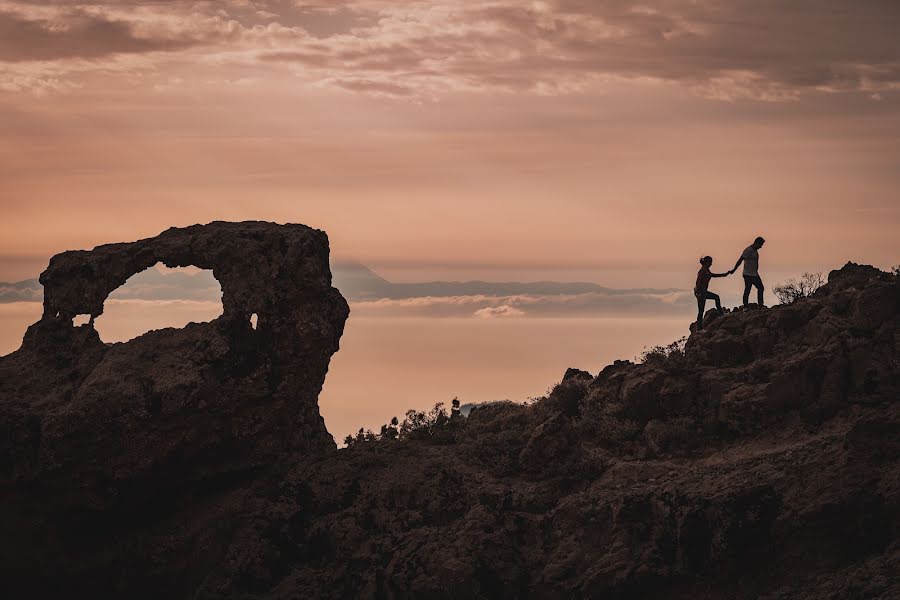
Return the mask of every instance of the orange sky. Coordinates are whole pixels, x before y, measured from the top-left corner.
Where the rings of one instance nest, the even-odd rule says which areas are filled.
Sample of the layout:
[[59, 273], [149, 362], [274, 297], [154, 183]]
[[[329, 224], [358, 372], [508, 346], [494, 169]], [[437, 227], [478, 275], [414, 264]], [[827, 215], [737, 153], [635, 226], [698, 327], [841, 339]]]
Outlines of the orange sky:
[[885, 266], [900, 262], [900, 35], [900, 5], [891, 1], [753, 1], [482, 2], [347, 0], [339, 2], [254, 0], [78, 3], [0, 0], [0, 282], [36, 276], [53, 252], [154, 235], [169, 226], [221, 219], [256, 219], [301, 222], [328, 230], [335, 257], [360, 260], [393, 279], [586, 279], [613, 286], [689, 287], [699, 254], [712, 254], [724, 271], [756, 234], [767, 236], [763, 265], [773, 276], [833, 268], [848, 259]]

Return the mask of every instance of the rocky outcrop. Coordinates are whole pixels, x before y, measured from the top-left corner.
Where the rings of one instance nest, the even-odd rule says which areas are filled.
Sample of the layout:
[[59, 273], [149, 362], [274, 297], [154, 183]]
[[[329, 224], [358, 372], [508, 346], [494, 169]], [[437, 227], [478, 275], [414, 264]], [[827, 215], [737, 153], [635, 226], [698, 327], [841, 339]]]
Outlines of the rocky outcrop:
[[[457, 598], [888, 599], [900, 597], [900, 335], [900, 277], [850, 263], [829, 276], [829, 283], [812, 297], [787, 306], [731, 312], [708, 321], [686, 344], [649, 353], [642, 364], [618, 360], [595, 375], [573, 368], [547, 397], [526, 406], [501, 402], [475, 408], [467, 418], [451, 418], [399, 440], [360, 442], [345, 450], [312, 452], [287, 446], [269, 467], [198, 488], [213, 466], [201, 461], [160, 470], [157, 482], [179, 481], [191, 502], [97, 510], [55, 520], [58, 530], [41, 529], [41, 553], [10, 559], [23, 537], [3, 540], [4, 564], [18, 565], [11, 588], [41, 595], [62, 589], [103, 596], [210, 598]], [[14, 456], [23, 455], [38, 428], [34, 416], [9, 432]], [[79, 374], [94, 359], [93, 350], [69, 358], [66, 368]], [[41, 470], [39, 452], [28, 486], [54, 480], [53, 470]], [[175, 428], [156, 429], [155, 441], [161, 448], [179, 439]], [[40, 342], [52, 347], [90, 331], [78, 329]], [[108, 424], [129, 422], [114, 413], [106, 415]], [[44, 385], [49, 392], [65, 382], [63, 376]], [[21, 532], [6, 520], [3, 531]], [[6, 488], [25, 494], [15, 481]]]
[[332, 458], [286, 469], [278, 492], [255, 507], [264, 518], [237, 531], [233, 548], [253, 548], [268, 559], [255, 563], [237, 552], [212, 578], [220, 587], [203, 590], [202, 597], [215, 597], [227, 589], [275, 599], [306, 595], [326, 597], [793, 599], [894, 598], [900, 596], [900, 464], [898, 391], [900, 282], [895, 276], [852, 264], [832, 273], [829, 284], [813, 297], [788, 306], [728, 313], [688, 340], [686, 347], [652, 353], [642, 365], [620, 360], [593, 377], [572, 368], [548, 398], [526, 407], [503, 403], [474, 410], [449, 445], [445, 439], [357, 444]]
[[[40, 278], [45, 290], [42, 320], [29, 327], [19, 351], [0, 359], [0, 483], [5, 491], [0, 506], [3, 536], [2, 563], [24, 568], [71, 550], [63, 532], [76, 527], [75, 536], [92, 536], [92, 528], [108, 529], [113, 521], [130, 527], [146, 523], [146, 513], [167, 513], [172, 507], [244, 479], [289, 452], [308, 456], [336, 448], [319, 414], [317, 399], [332, 355], [337, 349], [349, 308], [339, 292], [331, 286], [328, 240], [324, 233], [301, 225], [217, 222], [208, 225], [169, 229], [155, 238], [56, 255]], [[211, 270], [222, 286], [223, 315], [212, 322], [150, 332], [127, 343], [104, 345], [93, 327], [93, 319], [102, 314], [105, 298], [131, 276], [160, 262], [169, 267], [194, 266]], [[90, 314], [90, 324], [73, 327], [73, 316]], [[68, 562], [57, 556], [63, 574]], [[255, 330], [250, 315], [258, 315]]]

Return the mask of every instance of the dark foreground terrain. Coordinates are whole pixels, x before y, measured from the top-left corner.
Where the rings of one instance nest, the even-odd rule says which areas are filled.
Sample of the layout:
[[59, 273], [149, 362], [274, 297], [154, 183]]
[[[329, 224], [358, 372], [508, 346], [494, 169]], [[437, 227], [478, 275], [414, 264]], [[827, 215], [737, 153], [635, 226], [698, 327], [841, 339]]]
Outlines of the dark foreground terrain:
[[[0, 566], [5, 597], [240, 598], [449, 598], [900, 599], [900, 277], [849, 263], [811, 298], [766, 310], [749, 309], [714, 317], [684, 347], [651, 353], [641, 365], [618, 361], [596, 375], [572, 369], [548, 397], [527, 406], [501, 403], [477, 408], [469, 416], [423, 421], [398, 440], [362, 441], [338, 451], [319, 416], [316, 399], [343, 329], [348, 307], [331, 283], [325, 234], [297, 225], [217, 223], [165, 232], [156, 238], [56, 256], [44, 274], [45, 316], [28, 330], [20, 350], [0, 360]], [[90, 325], [72, 327], [75, 314], [100, 315], [105, 298], [131, 275], [158, 262], [211, 268], [223, 287], [224, 315], [212, 323], [155, 331], [124, 344], [104, 345]]]

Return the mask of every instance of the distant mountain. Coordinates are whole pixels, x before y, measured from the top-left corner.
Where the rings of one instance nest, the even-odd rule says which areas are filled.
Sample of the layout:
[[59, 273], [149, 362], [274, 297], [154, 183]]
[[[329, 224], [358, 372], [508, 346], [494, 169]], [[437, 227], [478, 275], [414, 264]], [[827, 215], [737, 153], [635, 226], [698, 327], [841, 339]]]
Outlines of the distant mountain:
[[644, 294], [661, 295], [681, 291], [675, 288], [656, 289], [652, 288], [618, 289], [605, 287], [594, 283], [580, 282], [539, 281], [531, 282], [443, 281], [404, 283], [396, 283], [388, 281], [364, 265], [356, 263], [338, 263], [333, 266], [334, 284], [349, 300], [397, 299], [425, 297], [474, 296], [500, 296], [533, 295], [537, 296], [574, 295], [590, 293], [610, 295]]
[[[680, 291], [674, 288], [655, 289], [651, 288], [623, 289], [608, 288], [594, 283], [545, 281], [530, 282], [442, 281], [399, 283], [389, 281], [361, 263], [344, 262], [332, 265], [334, 284], [349, 301], [388, 299], [392, 300], [425, 297], [483, 296], [498, 297], [523, 295], [548, 296], [591, 294], [614, 296], [639, 294], [662, 295]], [[210, 271], [164, 273], [154, 269], [148, 269], [130, 279], [127, 287], [120, 288], [111, 295], [111, 299], [177, 300], [218, 300], [221, 296], [221, 288]], [[37, 278], [12, 283], [0, 283], [0, 303], [42, 300], [43, 289]]]
[[27, 301], [34, 301], [38, 302], [42, 301], [43, 289], [37, 279], [31, 279], [14, 283], [6, 283], [0, 282], [0, 304]]

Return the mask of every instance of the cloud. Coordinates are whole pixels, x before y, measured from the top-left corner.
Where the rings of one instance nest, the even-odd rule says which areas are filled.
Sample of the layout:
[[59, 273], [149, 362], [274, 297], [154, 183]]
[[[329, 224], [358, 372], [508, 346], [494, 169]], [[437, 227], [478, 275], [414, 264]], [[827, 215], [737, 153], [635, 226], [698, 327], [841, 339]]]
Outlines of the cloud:
[[139, 35], [133, 22], [112, 19], [104, 15], [74, 9], [59, 12], [51, 18], [29, 18], [26, 14], [11, 12], [0, 12], [0, 61], [10, 62], [31, 61], [45, 61], [74, 58], [92, 59], [122, 53], [142, 53], [160, 51], [173, 51], [185, 48], [199, 41], [149, 30], [145, 35]]
[[[190, 64], [201, 56], [211, 70], [231, 64], [286, 65], [295, 76], [309, 82], [354, 93], [403, 98], [433, 97], [451, 91], [504, 91], [549, 94], [568, 93], [608, 79], [677, 84], [704, 96], [728, 101], [743, 98], [771, 101], [796, 100], [802, 93], [866, 92], [870, 97], [900, 87], [900, 4], [892, 0], [799, 0], [788, 4], [777, 0], [660, 0], [630, 1], [548, 0], [525, 3], [515, 0], [456, 2], [446, 0], [306, 2], [232, 0], [225, 2], [146, 2], [84, 3], [73, 9], [55, 2], [0, 2], [0, 61], [61, 61], [119, 55], [123, 53], [180, 55]], [[61, 78], [67, 66], [59, 63]]]
[[35, 279], [16, 283], [0, 283], [0, 304], [23, 302], [38, 302], [42, 301], [43, 295], [43, 288]]
[[351, 302], [351, 315], [358, 317], [470, 317], [486, 318], [507, 317], [545, 317], [559, 318], [570, 317], [683, 315], [694, 307], [692, 294], [685, 292], [659, 294], [647, 293], [620, 293], [612, 294], [591, 292], [579, 294], [492, 296], [485, 295], [391, 299]]
[[526, 313], [522, 310], [508, 305], [501, 305], [501, 306], [481, 308], [473, 313], [473, 316], [480, 318], [501, 318], [520, 317], [525, 316]]

